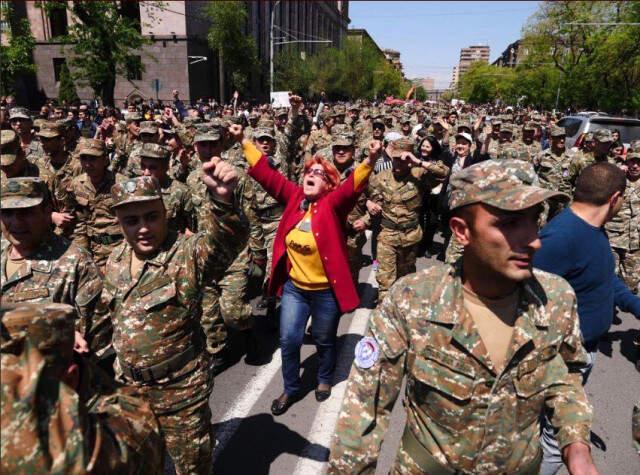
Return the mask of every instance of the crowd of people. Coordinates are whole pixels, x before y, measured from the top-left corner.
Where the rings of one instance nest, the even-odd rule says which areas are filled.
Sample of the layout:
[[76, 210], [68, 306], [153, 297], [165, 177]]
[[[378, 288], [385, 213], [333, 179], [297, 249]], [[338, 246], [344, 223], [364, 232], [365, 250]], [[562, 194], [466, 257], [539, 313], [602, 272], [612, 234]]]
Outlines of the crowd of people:
[[[339, 317], [359, 307], [359, 271], [371, 262], [378, 286], [377, 306], [357, 350], [330, 455], [329, 473], [361, 473], [375, 465], [391, 411], [406, 375], [407, 424], [395, 464], [398, 473], [556, 473], [564, 462], [575, 475], [597, 473], [590, 456], [589, 436], [592, 414], [584, 389], [600, 340], [610, 329], [616, 308], [640, 316], [640, 140], [622, 144], [619, 131], [602, 128], [585, 134], [568, 150], [559, 114], [503, 106], [408, 102], [388, 104], [367, 101], [307, 103], [291, 93], [288, 108], [234, 101], [226, 106], [204, 100], [186, 106], [175, 90], [172, 101], [125, 103], [123, 109], [84, 104], [70, 106], [48, 103], [36, 114], [4, 97], [0, 114], [1, 150], [2, 427], [3, 469], [41, 471], [91, 466], [103, 472], [162, 472], [165, 447], [178, 473], [211, 473], [214, 444], [209, 403], [215, 376], [229, 367], [231, 346], [241, 346], [247, 364], [262, 364], [264, 353], [255, 332], [260, 317], [279, 330], [284, 391], [270, 405], [275, 416], [285, 413], [301, 396], [300, 350], [307, 331], [316, 347], [319, 361], [315, 397], [321, 403], [332, 396]], [[416, 274], [418, 257], [442, 261]], [[48, 427], [59, 442], [53, 449], [41, 435]], [[362, 252], [370, 240], [371, 256]]]

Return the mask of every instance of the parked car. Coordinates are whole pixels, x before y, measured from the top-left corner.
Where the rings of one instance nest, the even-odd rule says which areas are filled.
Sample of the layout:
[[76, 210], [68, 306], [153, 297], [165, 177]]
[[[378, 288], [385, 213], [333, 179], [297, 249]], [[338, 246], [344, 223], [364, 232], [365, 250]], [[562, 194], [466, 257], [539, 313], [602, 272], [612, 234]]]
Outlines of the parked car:
[[587, 114], [578, 114], [562, 118], [557, 124], [566, 129], [566, 147], [569, 148], [573, 147], [578, 139], [582, 134], [604, 128], [612, 130], [615, 129], [620, 130], [621, 140], [627, 148], [632, 140], [640, 139], [640, 119], [627, 118], [623, 117], [615, 117], [599, 114], [595, 115]]

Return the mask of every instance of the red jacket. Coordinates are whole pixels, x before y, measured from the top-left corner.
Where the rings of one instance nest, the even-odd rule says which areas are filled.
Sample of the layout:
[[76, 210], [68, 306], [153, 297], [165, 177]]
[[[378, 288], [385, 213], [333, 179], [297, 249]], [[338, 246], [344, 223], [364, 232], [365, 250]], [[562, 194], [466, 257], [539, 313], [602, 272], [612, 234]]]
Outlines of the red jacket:
[[[310, 205], [311, 213], [311, 225], [326, 276], [337, 299], [340, 309], [344, 313], [354, 310], [359, 304], [359, 297], [351, 276], [347, 255], [345, 229], [348, 215], [355, 205], [358, 197], [365, 186], [361, 185], [359, 190], [354, 189], [354, 173], [334, 190]], [[302, 187], [286, 179], [282, 174], [270, 167], [267, 158], [263, 155], [255, 166], [250, 168], [249, 173], [270, 195], [285, 207], [275, 238], [272, 253], [272, 266], [268, 291], [270, 295], [281, 295], [283, 286], [288, 278], [291, 267], [286, 250], [285, 237], [302, 219], [306, 212], [299, 207], [304, 198]]]

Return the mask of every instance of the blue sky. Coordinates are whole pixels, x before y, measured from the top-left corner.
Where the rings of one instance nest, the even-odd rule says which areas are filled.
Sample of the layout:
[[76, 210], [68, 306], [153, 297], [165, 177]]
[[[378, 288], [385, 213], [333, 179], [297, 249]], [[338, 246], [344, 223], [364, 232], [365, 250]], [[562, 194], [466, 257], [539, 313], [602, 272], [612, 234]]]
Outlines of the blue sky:
[[436, 80], [436, 87], [448, 87], [453, 67], [459, 61], [460, 48], [475, 44], [486, 44], [490, 45], [491, 61], [495, 60], [510, 43], [521, 37], [521, 29], [529, 17], [537, 10], [538, 1], [468, 1], [464, 2], [418, 1], [349, 1], [350, 28], [365, 28], [381, 48], [390, 48], [400, 51], [406, 78], [431, 77]]

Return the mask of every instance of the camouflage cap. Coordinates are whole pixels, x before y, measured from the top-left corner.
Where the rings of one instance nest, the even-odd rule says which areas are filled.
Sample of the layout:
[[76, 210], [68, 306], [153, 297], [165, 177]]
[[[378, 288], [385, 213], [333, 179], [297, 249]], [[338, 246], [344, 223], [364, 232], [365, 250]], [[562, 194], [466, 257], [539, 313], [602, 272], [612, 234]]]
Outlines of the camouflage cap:
[[500, 130], [501, 134], [503, 132], [507, 132], [513, 134], [513, 127], [511, 123], [503, 122]]
[[83, 138], [79, 143], [77, 148], [78, 152], [78, 155], [87, 155], [99, 157], [106, 156], [107, 151], [105, 142], [99, 139]]
[[9, 120], [18, 119], [16, 118], [31, 120], [31, 116], [28, 109], [24, 107], [14, 107], [9, 110]]
[[414, 148], [414, 144], [413, 140], [407, 137], [401, 137], [391, 142], [391, 148], [388, 154], [391, 158], [399, 158], [405, 152], [413, 152]]
[[345, 115], [346, 113], [346, 108], [344, 105], [340, 104], [334, 106], [332, 113], [334, 116]]
[[274, 112], [274, 117], [281, 117], [285, 115], [288, 115], [288, 109], [284, 108], [276, 108]]
[[203, 122], [201, 118], [199, 117], [187, 117], [183, 120], [183, 124], [185, 127], [189, 127], [196, 126], [196, 124], [199, 124]]
[[146, 143], [142, 145], [139, 154], [140, 158], [148, 158], [162, 160], [168, 160], [170, 155], [170, 151], [164, 146], [153, 143]]
[[47, 138], [51, 138], [60, 136], [64, 135], [65, 131], [65, 126], [59, 121], [47, 121], [41, 124], [40, 129], [37, 133], [38, 136]]
[[502, 120], [499, 118], [495, 118], [491, 121], [491, 125], [494, 126], [501, 126], [502, 124]]
[[626, 155], [626, 161], [635, 160], [636, 160], [640, 161], [640, 152], [631, 152]]
[[256, 112], [252, 112], [251, 114], [250, 112], [248, 119], [251, 120], [258, 120], [262, 117], [261, 116], [260, 114]]
[[599, 129], [594, 132], [593, 136], [596, 141], [603, 143], [608, 142], [612, 142], [614, 141], [612, 132], [608, 129]]
[[5, 129], [1, 131], [0, 146], [0, 166], [8, 166], [13, 164], [16, 160], [20, 145], [19, 139], [16, 133], [10, 129]]
[[457, 124], [457, 130], [458, 132], [462, 131], [459, 129], [467, 129], [470, 133], [472, 129], [471, 123], [467, 121], [462, 121]]
[[346, 131], [339, 131], [338, 133], [332, 134], [332, 146], [354, 146], [355, 142], [355, 134], [351, 131], [344, 130]]
[[154, 135], [158, 133], [159, 132], [159, 128], [157, 123], [153, 121], [143, 121], [140, 125], [140, 129], [139, 133], [142, 134], [150, 134]]
[[550, 133], [551, 137], [555, 137], [566, 136], [566, 129], [563, 127], [558, 126], [554, 124], [551, 128]]
[[42, 118], [38, 118], [34, 120], [33, 123], [32, 127], [36, 130], [36, 132], [40, 129], [43, 123], [46, 122], [46, 119]]
[[410, 123], [411, 121], [411, 116], [407, 114], [403, 114], [399, 120], [399, 123], [402, 124]]
[[629, 148], [629, 152], [633, 152], [640, 153], [640, 139], [636, 139], [631, 142]]
[[162, 199], [161, 189], [159, 184], [155, 178], [147, 176], [141, 176], [117, 183], [111, 187], [111, 193], [113, 201], [112, 209], [126, 204], [145, 202]]
[[377, 117], [373, 119], [372, 123], [373, 127], [380, 126], [384, 128], [386, 126], [385, 123], [381, 117]]
[[356, 103], [352, 104], [351, 104], [348, 109], [350, 111], [360, 111], [360, 106]]
[[3, 353], [20, 354], [27, 336], [42, 354], [48, 364], [60, 364], [69, 363], [72, 359], [75, 334], [75, 327], [76, 313], [73, 306], [59, 303], [42, 303], [40, 304], [15, 304], [3, 305], [0, 309], [0, 316], [2, 324], [0, 351]]
[[535, 131], [537, 127], [537, 124], [534, 122], [530, 121], [526, 123], [525, 123], [523, 127], [523, 131]]
[[34, 177], [19, 177], [3, 180], [0, 189], [0, 209], [20, 209], [33, 207], [38, 205], [44, 201], [47, 195], [47, 189], [46, 185], [40, 178]]
[[553, 197], [568, 201], [570, 197], [563, 193], [542, 188], [533, 185], [536, 181], [536, 174], [532, 165], [520, 160], [500, 159], [502, 160], [486, 160], [462, 170], [451, 177], [451, 192], [449, 198], [449, 206], [451, 210], [475, 203], [484, 203], [497, 208], [508, 211], [516, 211], [531, 207]]
[[141, 113], [137, 111], [133, 111], [135, 112], [131, 112], [127, 113], [125, 119], [127, 123], [129, 123], [135, 121], [142, 121], [143, 117]]
[[211, 123], [199, 124], [196, 125], [196, 131], [193, 143], [201, 142], [214, 141], [218, 141], [222, 139], [223, 129], [222, 125], [210, 122]]

